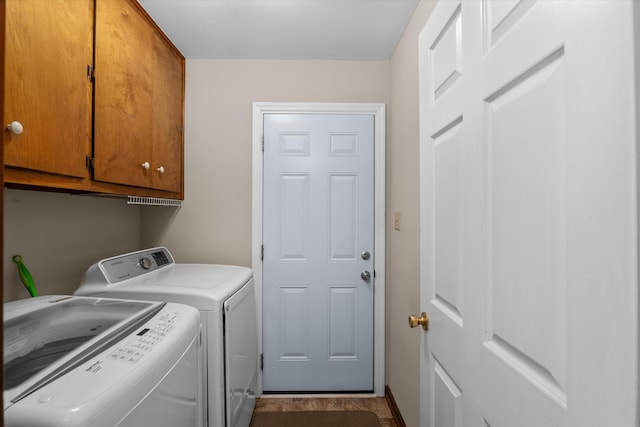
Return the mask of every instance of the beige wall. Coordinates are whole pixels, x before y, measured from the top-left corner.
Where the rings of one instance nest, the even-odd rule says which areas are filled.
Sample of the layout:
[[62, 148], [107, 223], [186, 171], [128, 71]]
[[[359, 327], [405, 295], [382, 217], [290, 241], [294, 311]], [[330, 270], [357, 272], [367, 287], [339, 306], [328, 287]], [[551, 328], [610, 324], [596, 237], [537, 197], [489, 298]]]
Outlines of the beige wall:
[[160, 210], [153, 208], [144, 208], [142, 215], [142, 246], [166, 245], [179, 262], [210, 262], [251, 266], [251, 223], [252, 102], [373, 102], [389, 104], [389, 61], [221, 60], [200, 59], [187, 61], [187, 71], [185, 105], [185, 199], [181, 208]]
[[66, 194], [4, 189], [3, 302], [30, 297], [20, 281], [12, 256], [16, 254], [22, 255], [23, 261], [32, 275], [39, 294], [70, 294], [77, 288], [86, 269], [93, 263], [103, 258], [138, 249], [140, 245], [140, 207], [128, 205], [125, 200], [92, 196], [77, 196]]
[[[419, 362], [421, 329], [409, 329], [407, 319], [409, 314], [419, 314], [422, 310], [419, 304], [419, 149], [418, 94], [418, 35], [435, 6], [435, 1], [421, 0], [406, 30], [390, 61], [391, 73], [391, 100], [389, 110], [389, 134], [387, 188], [388, 235], [387, 282], [387, 381], [407, 425], [419, 426]], [[394, 230], [393, 217], [395, 212], [401, 212], [400, 230]]]

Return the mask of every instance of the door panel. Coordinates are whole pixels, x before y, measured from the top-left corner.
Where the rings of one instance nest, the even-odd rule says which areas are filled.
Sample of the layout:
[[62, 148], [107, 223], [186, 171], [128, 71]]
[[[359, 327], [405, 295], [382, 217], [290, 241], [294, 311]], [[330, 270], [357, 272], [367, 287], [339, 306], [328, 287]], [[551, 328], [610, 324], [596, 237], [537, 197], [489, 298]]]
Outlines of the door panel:
[[435, 359], [433, 372], [435, 373], [433, 387], [434, 405], [436, 409], [434, 413], [434, 425], [439, 426], [464, 427], [462, 415], [462, 406], [463, 400], [462, 391], [453, 379]]
[[462, 261], [462, 220], [461, 216], [462, 208], [462, 192], [460, 176], [461, 170], [459, 155], [462, 143], [462, 120], [451, 126], [434, 140], [435, 184], [435, 221], [439, 226], [435, 231], [435, 255], [434, 264], [435, 284], [433, 301], [450, 319], [461, 327], [463, 323], [463, 313], [464, 289], [462, 285], [462, 276], [458, 268]]
[[[566, 175], [565, 110], [564, 87], [565, 77], [562, 52], [557, 50], [553, 57], [545, 59], [499, 90], [486, 101], [486, 129], [491, 167], [488, 198], [490, 227], [489, 242], [490, 265], [489, 312], [486, 347], [515, 368], [517, 372], [566, 409], [566, 368], [567, 364], [566, 333]], [[536, 316], [544, 306], [544, 316]]]
[[[637, 414], [637, 238], [636, 125], [629, 110], [634, 104], [633, 32], [633, 2], [499, 1], [440, 2], [420, 36], [421, 194], [421, 304], [432, 320], [423, 342], [421, 391], [426, 408], [421, 417], [422, 425], [561, 426], [634, 425]], [[590, 322], [588, 313], [597, 313], [598, 321]]]
[[[365, 260], [360, 256], [363, 251], [373, 252], [374, 128], [372, 115], [294, 114], [266, 114], [264, 118], [264, 225], [263, 306], [264, 390], [268, 392], [305, 391], [373, 391], [373, 256]], [[362, 279], [360, 274], [367, 269], [372, 276], [369, 281]]]
[[331, 286], [329, 289], [329, 308], [328, 312], [329, 322], [329, 360], [338, 361], [343, 361], [349, 359], [354, 360], [358, 359], [357, 327], [358, 301], [358, 289], [352, 286], [348, 287]]
[[353, 261], [357, 261], [356, 247], [358, 240], [357, 230], [358, 216], [358, 192], [359, 188], [357, 175], [335, 174], [329, 173], [329, 231], [328, 235], [329, 241], [329, 261], [339, 261], [344, 260]]
[[278, 208], [280, 229], [280, 260], [283, 261], [289, 260], [308, 261], [310, 254], [309, 242], [310, 238], [309, 217], [310, 197], [310, 178], [308, 174], [288, 174], [284, 173], [279, 176], [280, 182], [280, 204]]
[[279, 318], [277, 341], [279, 345], [277, 349], [278, 360], [282, 362], [289, 361], [310, 361], [310, 319], [308, 315], [311, 311], [310, 305], [309, 286], [280, 286], [277, 290], [278, 294], [275, 300], [280, 315]]
[[462, 20], [460, 6], [454, 10], [446, 24], [441, 30], [430, 49], [430, 54], [432, 58], [430, 74], [434, 99], [438, 98], [446, 92], [449, 87], [453, 85], [462, 74], [461, 51], [461, 24]]

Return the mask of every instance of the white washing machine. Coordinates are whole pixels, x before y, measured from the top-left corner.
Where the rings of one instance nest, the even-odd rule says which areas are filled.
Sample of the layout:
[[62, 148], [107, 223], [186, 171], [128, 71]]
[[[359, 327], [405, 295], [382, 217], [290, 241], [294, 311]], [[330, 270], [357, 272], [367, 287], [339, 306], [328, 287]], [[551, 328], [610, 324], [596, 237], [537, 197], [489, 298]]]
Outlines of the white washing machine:
[[119, 298], [164, 301], [191, 305], [200, 311], [203, 334], [203, 357], [206, 362], [205, 401], [208, 406], [206, 424], [211, 427], [245, 427], [249, 425], [255, 404], [258, 366], [256, 302], [252, 270], [246, 267], [211, 264], [176, 264], [170, 252], [163, 246], [117, 256], [100, 261], [89, 268], [76, 295], [95, 295]]
[[4, 304], [3, 371], [4, 425], [8, 427], [142, 426], [191, 427], [203, 425], [203, 398], [199, 382], [201, 377], [200, 324], [198, 311], [186, 305], [72, 296], [42, 296]]

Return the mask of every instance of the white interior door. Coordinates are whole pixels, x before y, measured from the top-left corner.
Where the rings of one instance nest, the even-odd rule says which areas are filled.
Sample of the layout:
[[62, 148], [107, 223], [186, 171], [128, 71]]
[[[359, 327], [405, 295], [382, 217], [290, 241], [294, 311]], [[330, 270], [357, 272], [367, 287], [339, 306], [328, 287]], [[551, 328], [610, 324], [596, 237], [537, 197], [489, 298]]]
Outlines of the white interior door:
[[637, 156], [634, 57], [634, 6], [632, 1], [551, 1], [440, 1], [420, 36], [421, 196], [421, 305], [431, 318], [430, 331], [423, 333], [421, 371], [421, 424], [427, 426], [637, 426], [638, 373], [637, 224]]
[[369, 114], [281, 114], [264, 114], [263, 287], [263, 391], [270, 392], [315, 391], [373, 391], [374, 225], [374, 116]]

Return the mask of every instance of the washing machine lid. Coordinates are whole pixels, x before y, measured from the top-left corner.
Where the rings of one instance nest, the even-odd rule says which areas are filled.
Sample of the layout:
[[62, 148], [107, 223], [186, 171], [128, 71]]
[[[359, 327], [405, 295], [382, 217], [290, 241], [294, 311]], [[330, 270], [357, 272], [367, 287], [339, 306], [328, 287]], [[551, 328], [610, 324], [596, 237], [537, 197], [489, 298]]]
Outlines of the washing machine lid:
[[168, 250], [162, 246], [105, 259], [93, 265], [87, 271], [75, 295], [95, 295], [125, 298], [165, 301], [190, 305], [202, 311], [221, 311], [223, 302], [253, 278], [252, 269], [240, 266], [213, 264], [176, 264]]
[[144, 301], [129, 301], [101, 298], [70, 296], [43, 296], [3, 304], [3, 379], [4, 405], [5, 409], [31, 393], [59, 378], [108, 346], [117, 341], [162, 309], [163, 303]]

